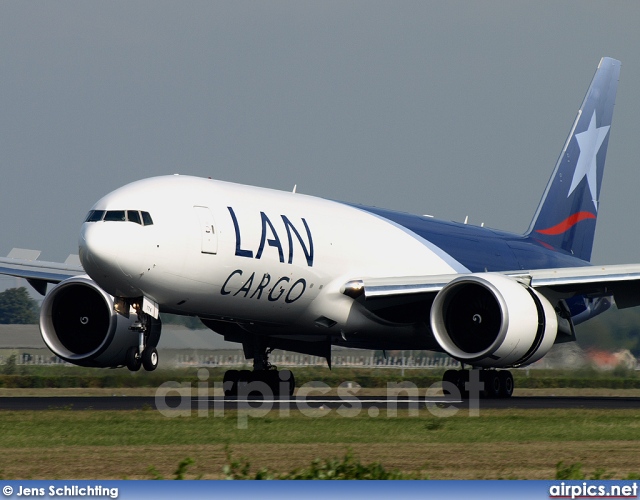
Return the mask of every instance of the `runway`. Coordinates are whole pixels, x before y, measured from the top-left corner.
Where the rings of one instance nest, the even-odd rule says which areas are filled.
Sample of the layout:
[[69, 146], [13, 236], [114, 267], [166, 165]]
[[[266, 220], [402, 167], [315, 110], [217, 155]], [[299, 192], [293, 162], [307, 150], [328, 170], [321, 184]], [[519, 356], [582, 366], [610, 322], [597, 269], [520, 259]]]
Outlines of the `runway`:
[[54, 410], [85, 411], [89, 410], [104, 411], [150, 410], [194, 412], [228, 410], [297, 410], [306, 411], [321, 410], [366, 411], [370, 415], [376, 415], [381, 411], [386, 413], [397, 410], [435, 408], [480, 409], [633, 409], [640, 410], [640, 398], [636, 397], [514, 397], [507, 399], [452, 400], [441, 397], [394, 398], [377, 396], [340, 398], [341, 397], [294, 397], [287, 399], [266, 400], [213, 397], [202, 398], [173, 396], [160, 397], [114, 396], [82, 397], [0, 397], [0, 411], [33, 411]]

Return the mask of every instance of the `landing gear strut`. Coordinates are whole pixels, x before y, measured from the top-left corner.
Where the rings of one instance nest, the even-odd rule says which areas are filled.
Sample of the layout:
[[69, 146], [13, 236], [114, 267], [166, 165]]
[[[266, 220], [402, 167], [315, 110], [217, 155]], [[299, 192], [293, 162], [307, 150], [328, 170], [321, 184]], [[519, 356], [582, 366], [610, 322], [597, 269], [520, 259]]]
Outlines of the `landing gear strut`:
[[295, 389], [295, 379], [293, 373], [289, 370], [279, 370], [267, 360], [273, 349], [257, 346], [254, 350], [253, 371], [245, 370], [229, 370], [224, 374], [223, 381], [225, 396], [260, 397], [267, 399], [273, 397], [292, 396]]
[[149, 341], [152, 333], [151, 323], [153, 318], [137, 309], [139, 321], [135, 322], [130, 328], [133, 332], [137, 332], [139, 337], [138, 346], [133, 346], [129, 348], [126, 354], [126, 366], [130, 371], [135, 372], [139, 370], [141, 366], [147, 371], [152, 371], [157, 368], [159, 361], [158, 352], [155, 346], [151, 346]]
[[[513, 377], [510, 371], [506, 370], [491, 370], [481, 369], [479, 372], [479, 380], [484, 384], [484, 388], [480, 393], [480, 397], [492, 399], [497, 398], [508, 398], [512, 396], [514, 389], [514, 384]], [[447, 370], [443, 376], [443, 383], [446, 382], [455, 386], [463, 398], [469, 398], [469, 392], [466, 383], [470, 381], [469, 370], [461, 369], [463, 370]], [[443, 388], [445, 395], [449, 395], [450, 392], [445, 385]]]

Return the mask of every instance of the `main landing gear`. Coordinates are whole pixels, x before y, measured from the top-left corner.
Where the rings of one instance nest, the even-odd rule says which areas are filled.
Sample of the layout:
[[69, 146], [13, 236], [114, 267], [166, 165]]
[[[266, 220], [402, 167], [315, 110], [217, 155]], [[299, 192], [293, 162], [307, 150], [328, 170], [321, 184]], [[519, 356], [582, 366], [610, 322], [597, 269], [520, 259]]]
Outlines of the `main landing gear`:
[[155, 346], [149, 346], [149, 338], [151, 334], [151, 317], [143, 313], [138, 313], [139, 321], [136, 322], [129, 328], [133, 331], [138, 333], [139, 337], [139, 345], [130, 347], [126, 354], [126, 366], [130, 371], [135, 372], [139, 370], [142, 366], [147, 371], [152, 371], [157, 368], [159, 361], [158, 352]]
[[268, 348], [258, 348], [254, 356], [253, 371], [245, 370], [229, 370], [224, 373], [223, 384], [225, 396], [234, 396], [270, 399], [274, 397], [288, 397], [293, 395], [295, 388], [295, 379], [293, 373], [289, 370], [279, 370], [268, 362], [268, 357], [272, 350]]
[[[478, 390], [480, 397], [489, 399], [502, 398], [508, 398], [512, 396], [514, 389], [514, 381], [511, 372], [507, 370], [490, 370], [482, 369], [477, 371], [479, 374], [479, 382], [483, 383], [482, 389], [478, 386]], [[447, 382], [454, 385], [458, 390], [462, 398], [469, 398], [473, 389], [469, 383], [474, 383], [470, 378], [470, 370], [461, 369], [463, 370], [447, 370], [443, 376], [443, 383]], [[446, 386], [442, 386], [446, 396], [452, 394]]]

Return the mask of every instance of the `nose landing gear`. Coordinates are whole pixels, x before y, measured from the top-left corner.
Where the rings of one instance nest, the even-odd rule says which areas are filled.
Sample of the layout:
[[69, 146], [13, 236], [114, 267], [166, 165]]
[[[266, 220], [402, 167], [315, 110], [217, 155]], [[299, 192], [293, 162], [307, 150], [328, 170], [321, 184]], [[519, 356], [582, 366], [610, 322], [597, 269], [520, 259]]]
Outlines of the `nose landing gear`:
[[138, 311], [138, 315], [139, 321], [135, 322], [130, 328], [131, 331], [138, 333], [138, 346], [133, 346], [128, 349], [125, 360], [127, 368], [133, 372], [139, 371], [142, 366], [147, 371], [153, 371], [158, 367], [159, 361], [158, 352], [156, 346], [159, 339], [159, 328], [155, 331], [152, 317], [142, 312]]

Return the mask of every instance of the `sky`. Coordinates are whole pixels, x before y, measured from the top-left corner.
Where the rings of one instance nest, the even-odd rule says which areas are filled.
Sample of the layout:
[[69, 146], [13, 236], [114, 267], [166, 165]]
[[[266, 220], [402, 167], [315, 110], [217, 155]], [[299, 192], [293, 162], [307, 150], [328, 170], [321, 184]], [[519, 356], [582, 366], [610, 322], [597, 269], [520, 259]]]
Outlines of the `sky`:
[[69, 1], [0, 1], [0, 6], [0, 255], [16, 247], [42, 250], [41, 260], [61, 261], [77, 250], [78, 231], [87, 212], [99, 198], [122, 185], [145, 177], [180, 173], [288, 190], [329, 198], [461, 221], [522, 233], [527, 229], [601, 56], [621, 59], [622, 69], [608, 151], [593, 258], [595, 264], [640, 262], [640, 50], [640, 2], [634, 1], [349, 1]]

